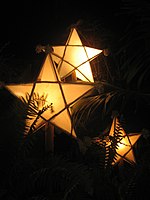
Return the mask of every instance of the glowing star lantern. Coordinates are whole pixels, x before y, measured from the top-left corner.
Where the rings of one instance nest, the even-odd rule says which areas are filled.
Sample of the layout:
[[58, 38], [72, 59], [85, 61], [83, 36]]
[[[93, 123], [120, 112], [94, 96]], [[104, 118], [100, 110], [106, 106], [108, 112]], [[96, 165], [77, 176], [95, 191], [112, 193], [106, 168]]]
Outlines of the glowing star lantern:
[[[42, 113], [41, 117], [38, 120], [36, 124], [36, 130], [46, 124], [46, 122], [50, 122], [51, 124], [56, 126], [60, 128], [74, 137], [76, 137], [75, 131], [74, 130], [72, 126], [71, 117], [71, 106], [82, 97], [90, 91], [93, 87], [91, 84], [61, 82], [54, 63], [50, 55], [48, 54], [42, 66], [41, 70], [37, 79], [34, 83], [18, 84], [14, 84], [6, 85], [6, 88], [13, 94], [20, 98], [22, 97], [25, 98], [27, 93], [31, 95], [30, 96], [32, 99], [36, 93], [38, 96], [42, 97], [46, 96], [46, 100], [43, 99], [42, 104], [48, 105], [52, 104], [53, 112], [49, 109]], [[35, 119], [35, 118], [28, 121], [29, 127], [30, 127]]]
[[137, 141], [141, 135], [142, 134], [136, 133], [130, 134], [126, 134], [123, 128], [121, 128], [121, 125], [117, 117], [114, 117], [110, 131], [109, 136], [113, 137], [115, 132], [115, 128], [118, 127], [120, 127], [119, 131], [120, 137], [121, 138], [119, 142], [118, 140], [117, 146], [118, 144], [118, 149], [116, 151], [117, 154], [115, 163], [112, 164], [114, 164], [118, 162], [122, 159], [130, 163], [131, 164], [137, 163], [136, 162], [134, 155], [133, 148], [134, 145]]
[[94, 82], [94, 80], [91, 68], [90, 61], [91, 61], [99, 55], [102, 51], [103, 50], [96, 49], [89, 47], [83, 45], [78, 34], [76, 29], [74, 28], [72, 28], [70, 34], [66, 43], [64, 46], [55, 46], [51, 47], [53, 48], [52, 56], [54, 60], [58, 65], [58, 71], [60, 75], [61, 79], [63, 79], [70, 75], [73, 72], [75, 72], [77, 78], [83, 81], [92, 82]]

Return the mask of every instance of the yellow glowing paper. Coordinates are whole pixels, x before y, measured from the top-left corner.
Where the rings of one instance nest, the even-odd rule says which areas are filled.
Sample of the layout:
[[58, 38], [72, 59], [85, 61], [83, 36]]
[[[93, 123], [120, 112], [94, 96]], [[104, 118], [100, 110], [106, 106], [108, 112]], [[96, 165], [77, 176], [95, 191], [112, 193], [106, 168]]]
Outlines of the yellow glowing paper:
[[[112, 164], [114, 164], [118, 162], [122, 159], [123, 159], [130, 163], [136, 163], [135, 156], [134, 157], [133, 147], [134, 145], [137, 141], [141, 135], [141, 134], [138, 133], [130, 134], [127, 135], [124, 130], [125, 129], [121, 128], [120, 132], [122, 139], [118, 142], [117, 146], [118, 144], [118, 149], [116, 150], [117, 154], [116, 158], [115, 163]], [[109, 136], [113, 137], [114, 136], [115, 126], [118, 126], [120, 123], [117, 117], [114, 117], [111, 128], [109, 134]]]
[[77, 78], [83, 81], [92, 82], [94, 82], [93, 74], [92, 73], [90, 61], [91, 61], [99, 55], [102, 51], [103, 50], [96, 49], [89, 47], [83, 45], [79, 36], [76, 29], [74, 27], [71, 31], [67, 41], [65, 45], [63, 46], [54, 46], [52, 47], [54, 51], [51, 53], [54, 60], [58, 65], [58, 71], [60, 75], [61, 79], [65, 78], [70, 75], [74, 70], [76, 74], [76, 76]]
[[[28, 92], [32, 98], [34, 93], [39, 95], [40, 96], [45, 95], [43, 96], [47, 96], [45, 103], [45, 105], [49, 105], [52, 103], [53, 108], [53, 112], [49, 109], [44, 112], [41, 116], [37, 122], [36, 126], [36, 130], [37, 129], [43, 126], [48, 121], [49, 121], [54, 125], [62, 129], [73, 136], [76, 137], [76, 135], [74, 130], [72, 126], [71, 117], [71, 113], [70, 106], [71, 106], [79, 99], [86, 94], [94, 87], [90, 84], [76, 83], [67, 83], [61, 82], [56, 68], [52, 59], [50, 55], [47, 55], [44, 63], [42, 66], [41, 70], [37, 79], [34, 83], [18, 84], [14, 84], [6, 85], [6, 88], [13, 94], [20, 98], [22, 97], [26, 98], [25, 97]], [[33, 120], [28, 120], [27, 122], [29, 126], [29, 128], [35, 119], [34, 117]]]

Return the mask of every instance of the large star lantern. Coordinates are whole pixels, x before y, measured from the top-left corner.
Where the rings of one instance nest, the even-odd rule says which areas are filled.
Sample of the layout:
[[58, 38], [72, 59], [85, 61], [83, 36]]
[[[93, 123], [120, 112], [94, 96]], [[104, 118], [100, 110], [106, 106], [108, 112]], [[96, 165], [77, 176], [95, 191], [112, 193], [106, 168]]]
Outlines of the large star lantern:
[[51, 53], [54, 60], [58, 65], [58, 71], [60, 75], [61, 79], [63, 79], [67, 77], [72, 73], [75, 72], [76, 76], [76, 78], [82, 81], [93, 82], [94, 82], [90, 61], [91, 61], [99, 55], [102, 51], [102, 50], [97, 49], [89, 47], [83, 45], [79, 36], [76, 29], [74, 28], [72, 28], [70, 32], [69, 36], [65, 45], [63, 46], [52, 46], [53, 50], [53, 52]]
[[[134, 145], [140, 137], [141, 135], [142, 134], [138, 133], [127, 134], [122, 127], [120, 123], [118, 118], [116, 117], [114, 117], [109, 134], [109, 136], [114, 137], [115, 133], [115, 131], [119, 134], [119, 138], [120, 138], [117, 144], [118, 146], [117, 150], [116, 151], [116, 158], [115, 163], [111, 163], [114, 164], [120, 162], [122, 159], [126, 161], [131, 164], [137, 163], [134, 155], [133, 148]], [[119, 129], [118, 130], [118, 131], [115, 130]]]
[[[28, 93], [30, 97], [30, 100], [37, 97], [41, 97], [43, 98], [39, 98], [39, 110], [42, 105], [46, 107], [48, 107], [48, 105], [52, 105], [52, 109], [45, 109], [45, 110], [41, 115], [37, 121], [36, 126], [36, 130], [46, 124], [46, 122], [49, 122], [54, 125], [60, 128], [69, 134], [70, 134], [74, 137], [76, 137], [76, 135], [74, 129], [72, 125], [71, 112], [71, 106], [77, 101], [89, 92], [93, 87], [95, 87], [90, 84], [86, 83], [71, 83], [63, 82], [61, 81], [56, 68], [55, 64], [52, 59], [50, 54], [47, 54], [38, 77], [35, 82], [31, 83], [19, 84], [12, 84], [6, 85], [6, 89], [8, 89], [11, 93], [20, 98], [25, 98]], [[33, 123], [35, 119], [35, 118], [28, 120], [28, 123], [29, 129]]]

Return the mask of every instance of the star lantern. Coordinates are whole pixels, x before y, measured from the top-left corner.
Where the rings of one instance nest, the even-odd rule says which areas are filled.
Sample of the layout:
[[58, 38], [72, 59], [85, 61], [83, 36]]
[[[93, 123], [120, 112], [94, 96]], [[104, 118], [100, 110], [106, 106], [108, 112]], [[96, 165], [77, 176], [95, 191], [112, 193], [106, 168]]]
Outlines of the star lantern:
[[[34, 98], [35, 94], [38, 94], [38, 96], [44, 98], [43, 99], [39, 104], [39, 110], [41, 109], [43, 105], [48, 106], [48, 105], [52, 105], [53, 111], [49, 109], [45, 110], [41, 115], [36, 124], [36, 130], [39, 130], [38, 129], [46, 124], [46, 122], [50, 122], [52, 125], [56, 126], [74, 137], [76, 137], [76, 135], [74, 129], [72, 125], [71, 112], [71, 106], [77, 101], [89, 92], [93, 87], [95, 87], [90, 84], [86, 83], [72, 83], [62, 82], [58, 74], [57, 69], [54, 63], [50, 54], [47, 54], [45, 60], [42, 65], [41, 70], [35, 82], [31, 83], [19, 84], [12, 84], [6, 85], [6, 89], [7, 89], [13, 94], [19, 98], [25, 98], [27, 93], [30, 95], [30, 99]], [[30, 128], [35, 118], [28, 120], [29, 129]], [[45, 97], [47, 98], [45, 100], [44, 97]], [[28, 133], [29, 130], [26, 132]]]
[[109, 134], [109, 136], [114, 137], [115, 131], [116, 128], [119, 127], [119, 138], [120, 138], [118, 142], [117, 143], [118, 147], [116, 151], [116, 158], [115, 163], [112, 163], [113, 165], [121, 161], [122, 159], [126, 161], [131, 164], [135, 164], [136, 162], [135, 155], [134, 157], [133, 147], [139, 138], [140, 138], [141, 134], [139, 133], [137, 133], [127, 134], [122, 127], [120, 123], [118, 118], [116, 117], [114, 117], [113, 120]]
[[94, 82], [94, 80], [91, 68], [90, 61], [91, 61], [99, 55], [102, 51], [102, 50], [97, 49], [86, 46], [83, 45], [81, 40], [76, 29], [74, 28], [72, 28], [70, 32], [69, 36], [65, 45], [63, 46], [52, 46], [53, 50], [51, 53], [54, 61], [58, 64], [58, 71], [62, 80], [69, 76], [75, 72], [75, 74], [76, 78], [82, 81], [93, 82]]

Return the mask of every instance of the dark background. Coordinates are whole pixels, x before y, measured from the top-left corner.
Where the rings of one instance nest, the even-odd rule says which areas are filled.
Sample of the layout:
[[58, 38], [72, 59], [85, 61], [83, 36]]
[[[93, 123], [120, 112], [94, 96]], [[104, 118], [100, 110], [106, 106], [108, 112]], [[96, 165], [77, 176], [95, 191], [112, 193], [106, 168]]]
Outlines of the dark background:
[[86, 25], [92, 24], [93, 26], [101, 23], [108, 28], [116, 32], [120, 31], [120, 29], [123, 25], [122, 18], [117, 16], [118, 12], [120, 12], [124, 1], [118, 0], [112, 1], [108, 0], [102, 1], [71, 1], [69, 2], [56, 0], [54, 1], [16, 1], [4, 2], [1, 6], [0, 18], [1, 30], [1, 48], [5, 44], [9, 50], [10, 54], [17, 58], [29, 58], [33, 59], [34, 55], [36, 57], [35, 48], [37, 44], [53, 44], [51, 45], [59, 44], [64, 42], [64, 34], [66, 37], [69, 32], [68, 28], [74, 24], [78, 23], [79, 21]]

